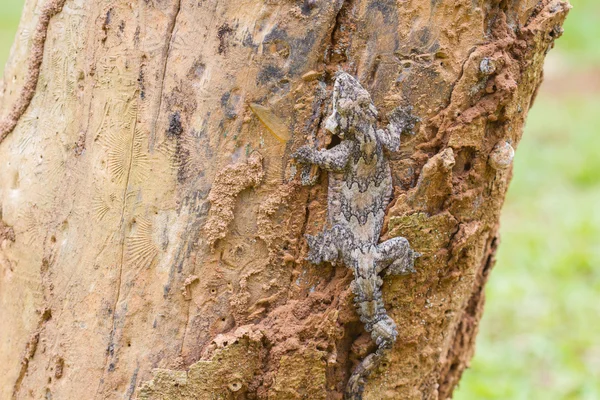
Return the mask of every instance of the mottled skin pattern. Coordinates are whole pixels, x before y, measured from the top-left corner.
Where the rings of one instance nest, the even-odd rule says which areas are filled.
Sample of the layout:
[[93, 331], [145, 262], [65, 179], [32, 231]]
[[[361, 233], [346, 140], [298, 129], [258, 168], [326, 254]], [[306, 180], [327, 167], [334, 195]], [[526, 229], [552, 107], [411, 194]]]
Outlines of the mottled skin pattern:
[[304, 145], [293, 156], [300, 163], [316, 165], [329, 172], [328, 205], [328, 222], [329, 228], [315, 236], [308, 235], [309, 253], [308, 258], [312, 263], [331, 262], [341, 262], [354, 271], [354, 280], [351, 286], [358, 315], [378, 347], [376, 352], [366, 357], [353, 372], [346, 389], [346, 399], [361, 399], [365, 380], [382, 359], [384, 350], [391, 348], [397, 337], [396, 323], [386, 313], [381, 292], [382, 280], [379, 274], [407, 274], [414, 271], [414, 259], [420, 255], [412, 250], [406, 238], [398, 237], [379, 243], [385, 212], [392, 196], [392, 180], [390, 167], [383, 150], [399, 151], [401, 132], [413, 130], [415, 118], [398, 108], [390, 115], [390, 123], [387, 129], [376, 129], [377, 111], [369, 94], [354, 77], [341, 71], [336, 77], [333, 95], [333, 110], [326, 122], [326, 129], [339, 137], [342, 141], [330, 149], [320, 150]]

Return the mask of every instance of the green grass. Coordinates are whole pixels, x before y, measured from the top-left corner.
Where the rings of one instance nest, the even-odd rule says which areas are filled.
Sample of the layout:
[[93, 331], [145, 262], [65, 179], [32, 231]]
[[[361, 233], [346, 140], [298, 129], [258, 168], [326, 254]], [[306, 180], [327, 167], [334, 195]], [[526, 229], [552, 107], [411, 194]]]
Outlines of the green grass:
[[[552, 97], [542, 90], [529, 116], [528, 123], [515, 160], [514, 176], [503, 212], [501, 229], [502, 239], [498, 254], [498, 261], [486, 290], [487, 302], [477, 343], [477, 352], [455, 395], [456, 400], [503, 399], [564, 399], [583, 400], [600, 399], [600, 92]], [[600, 72], [600, 0], [572, 0], [574, 7], [565, 25], [565, 34], [558, 42], [554, 51], [567, 66], [567, 73], [593, 69]], [[0, 4], [0, 73], [14, 36], [23, 0], [2, 0]]]
[[0, 7], [0, 75], [3, 73], [6, 60], [16, 33], [20, 17], [24, 2], [24, 0], [1, 0]]
[[482, 399], [600, 399], [600, 302], [598, 298], [600, 287], [600, 161], [599, 153], [600, 98], [562, 98], [557, 100], [542, 97], [531, 111], [526, 132], [517, 152], [513, 179], [502, 216], [501, 227], [502, 240], [498, 253], [498, 261], [486, 291], [487, 300], [475, 357], [455, 396], [459, 400]]
[[600, 46], [597, 41], [600, 40], [600, 24], [598, 23], [600, 16], [600, 2], [597, 0], [570, 0], [573, 7], [564, 25], [565, 34], [557, 43], [558, 48], [569, 55], [570, 64], [574, 67], [585, 67], [591, 64], [600, 65]]

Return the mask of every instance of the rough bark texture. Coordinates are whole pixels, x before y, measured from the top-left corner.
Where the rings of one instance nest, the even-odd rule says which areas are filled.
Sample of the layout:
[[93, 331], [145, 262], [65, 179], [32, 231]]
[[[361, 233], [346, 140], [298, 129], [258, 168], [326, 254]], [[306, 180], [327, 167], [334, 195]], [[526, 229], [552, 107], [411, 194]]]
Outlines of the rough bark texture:
[[370, 93], [383, 118], [397, 106], [412, 106], [421, 121], [414, 136], [404, 136], [400, 152], [390, 155], [395, 191], [382, 240], [403, 235], [422, 254], [411, 277], [386, 277], [383, 290], [387, 310], [400, 329], [398, 339], [386, 362], [367, 381], [364, 399], [448, 399], [472, 356], [483, 301], [483, 288], [493, 263], [499, 214], [511, 173], [511, 162], [527, 114], [541, 80], [544, 56], [559, 33], [569, 7], [563, 0], [405, 0], [238, 0], [65, 1], [28, 0], [4, 79], [2, 106], [3, 124], [18, 121], [0, 144], [0, 398], [83, 398], [198, 399], [213, 398], [340, 399], [352, 367], [374, 348], [354, 311], [349, 284], [352, 278], [346, 268], [307, 263], [305, 235], [320, 232], [326, 217], [327, 174], [312, 169], [315, 186], [300, 186], [290, 154], [303, 143], [326, 147], [332, 141], [321, 125], [329, 109], [332, 75], [340, 68], [356, 76]]

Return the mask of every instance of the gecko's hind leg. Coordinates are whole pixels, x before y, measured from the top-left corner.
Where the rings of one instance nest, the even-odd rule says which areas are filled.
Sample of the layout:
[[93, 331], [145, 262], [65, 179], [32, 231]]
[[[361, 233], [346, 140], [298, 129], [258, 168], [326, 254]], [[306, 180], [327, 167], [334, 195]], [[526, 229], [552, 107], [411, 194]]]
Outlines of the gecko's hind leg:
[[386, 275], [405, 275], [416, 272], [414, 268], [414, 262], [421, 254], [412, 249], [407, 239], [402, 237], [398, 237], [387, 240], [377, 246], [377, 253], [375, 263], [378, 274], [384, 271]]
[[342, 259], [343, 255], [346, 254], [346, 249], [351, 248], [354, 238], [352, 232], [346, 227], [340, 225], [336, 225], [329, 229], [325, 230], [316, 235], [305, 235], [309, 246], [309, 251], [307, 259], [313, 263], [318, 264], [324, 262], [334, 262]]
[[307, 256], [307, 260], [314, 264], [319, 264], [326, 261], [330, 262], [336, 260], [338, 252], [337, 250], [327, 235], [328, 231], [324, 231], [316, 235], [305, 235], [309, 247], [309, 251]]

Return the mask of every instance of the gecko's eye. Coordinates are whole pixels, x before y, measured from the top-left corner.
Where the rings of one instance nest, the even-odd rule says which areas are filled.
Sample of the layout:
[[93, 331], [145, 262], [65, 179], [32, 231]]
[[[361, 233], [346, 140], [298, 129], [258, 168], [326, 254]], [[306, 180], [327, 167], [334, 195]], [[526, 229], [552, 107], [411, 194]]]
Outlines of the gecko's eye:
[[366, 92], [361, 92], [363, 91], [359, 92], [359, 96], [357, 98], [357, 103], [362, 107], [369, 107], [371, 104], [371, 100], [370, 95]]

